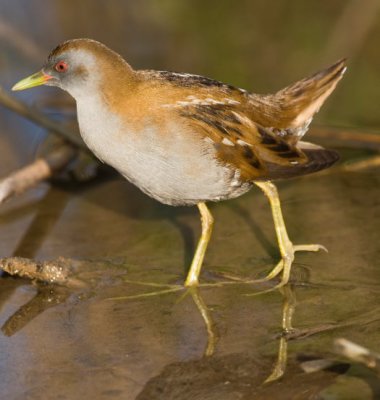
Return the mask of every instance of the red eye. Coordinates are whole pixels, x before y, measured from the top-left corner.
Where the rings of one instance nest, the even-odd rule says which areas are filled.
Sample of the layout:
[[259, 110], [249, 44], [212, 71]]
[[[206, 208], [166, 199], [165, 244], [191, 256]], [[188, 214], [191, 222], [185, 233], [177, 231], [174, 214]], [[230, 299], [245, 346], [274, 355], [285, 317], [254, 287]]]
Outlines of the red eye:
[[56, 63], [55, 67], [54, 67], [56, 71], [62, 73], [62, 72], [66, 72], [68, 68], [68, 64], [67, 63], [63, 61], [60, 61]]

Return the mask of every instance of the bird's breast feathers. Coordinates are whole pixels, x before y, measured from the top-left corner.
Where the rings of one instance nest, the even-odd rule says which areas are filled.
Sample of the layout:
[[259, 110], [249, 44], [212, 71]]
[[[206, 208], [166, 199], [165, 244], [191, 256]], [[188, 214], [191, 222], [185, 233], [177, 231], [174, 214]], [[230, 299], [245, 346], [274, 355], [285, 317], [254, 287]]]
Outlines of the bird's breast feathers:
[[156, 123], [154, 119], [146, 116], [145, 123], [141, 123], [136, 126], [107, 109], [99, 100], [94, 97], [91, 100], [77, 104], [78, 118], [81, 134], [85, 142], [98, 158], [110, 165], [146, 193], [162, 202], [170, 204], [193, 204], [200, 201], [215, 200], [237, 196], [248, 189], [250, 185], [240, 182], [238, 171], [220, 163], [216, 158], [215, 148], [205, 140], [200, 140], [196, 131], [192, 131], [188, 125], [175, 118], [160, 118]]

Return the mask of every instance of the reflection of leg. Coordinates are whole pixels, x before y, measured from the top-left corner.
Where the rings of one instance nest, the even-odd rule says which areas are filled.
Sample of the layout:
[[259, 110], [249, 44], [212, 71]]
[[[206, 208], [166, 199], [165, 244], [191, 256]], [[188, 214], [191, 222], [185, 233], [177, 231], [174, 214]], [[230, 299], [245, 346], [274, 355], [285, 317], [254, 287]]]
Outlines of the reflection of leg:
[[198, 207], [201, 215], [202, 229], [202, 233], [198, 243], [197, 248], [192, 261], [185, 283], [185, 287], [196, 286], [199, 284], [199, 276], [205, 253], [211, 236], [214, 219], [213, 218], [205, 203], [198, 203]]
[[213, 355], [215, 350], [215, 346], [218, 338], [215, 329], [215, 325], [212, 320], [211, 316], [208, 309], [201, 296], [197, 287], [189, 289], [191, 295], [205, 323], [208, 336], [207, 345], [204, 355], [209, 356]]
[[291, 266], [294, 260], [294, 253], [297, 251], [317, 251], [321, 249], [327, 250], [321, 245], [316, 244], [298, 245], [293, 245], [288, 236], [281, 209], [279, 196], [275, 185], [269, 181], [267, 182], [255, 182], [256, 185], [261, 188], [265, 195], [268, 197], [271, 207], [277, 238], [282, 259], [268, 275], [260, 281], [266, 281], [271, 279], [278, 275], [283, 270], [281, 281], [276, 287], [280, 287], [286, 284], [289, 280], [291, 270]]
[[280, 290], [284, 298], [283, 308], [282, 315], [282, 334], [281, 334], [277, 360], [272, 372], [269, 377], [265, 381], [265, 383], [271, 382], [276, 380], [283, 376], [285, 372], [287, 361], [287, 335], [292, 329], [292, 318], [295, 310], [296, 302], [293, 290], [288, 285], [281, 288]]
[[286, 369], [287, 359], [287, 354], [288, 346], [287, 339], [283, 336], [281, 336], [280, 340], [278, 353], [278, 357], [272, 372], [268, 378], [263, 383], [267, 383], [275, 381], [281, 378], [284, 374]]

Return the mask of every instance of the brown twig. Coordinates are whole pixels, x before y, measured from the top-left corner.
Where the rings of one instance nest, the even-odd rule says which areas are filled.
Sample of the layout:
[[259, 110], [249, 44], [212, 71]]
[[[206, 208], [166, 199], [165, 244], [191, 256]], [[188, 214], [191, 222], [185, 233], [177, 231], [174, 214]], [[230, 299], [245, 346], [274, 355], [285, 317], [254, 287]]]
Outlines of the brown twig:
[[14, 195], [19, 194], [33, 187], [40, 182], [51, 177], [55, 173], [61, 170], [70, 163], [70, 161], [76, 156], [76, 151], [72, 146], [63, 144], [58, 149], [51, 152], [28, 165], [14, 172], [4, 179], [0, 181], [0, 204], [2, 203]]
[[16, 275], [24, 278], [33, 279], [49, 283], [55, 283], [62, 284], [66, 283], [69, 271], [61, 266], [59, 260], [55, 262], [39, 262], [30, 259], [19, 257], [12, 257], [0, 259], [0, 269], [12, 275]]
[[17, 257], [11, 257], [7, 258], [0, 258], [0, 269], [11, 275], [15, 275], [24, 278], [35, 280], [46, 283], [55, 284], [62, 286], [74, 288], [82, 288], [86, 286], [85, 282], [75, 278], [75, 269], [70, 262], [71, 261], [61, 257], [55, 260], [41, 262], [27, 258]]

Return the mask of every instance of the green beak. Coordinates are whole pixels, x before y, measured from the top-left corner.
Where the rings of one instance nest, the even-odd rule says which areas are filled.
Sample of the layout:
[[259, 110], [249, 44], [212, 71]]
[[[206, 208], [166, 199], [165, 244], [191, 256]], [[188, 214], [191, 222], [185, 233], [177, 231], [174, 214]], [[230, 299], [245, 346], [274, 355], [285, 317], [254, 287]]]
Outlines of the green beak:
[[45, 74], [42, 70], [38, 72], [26, 78], [25, 78], [17, 83], [12, 87], [12, 91], [18, 91], [38, 86], [45, 84], [48, 80], [52, 79], [53, 77], [47, 74]]

